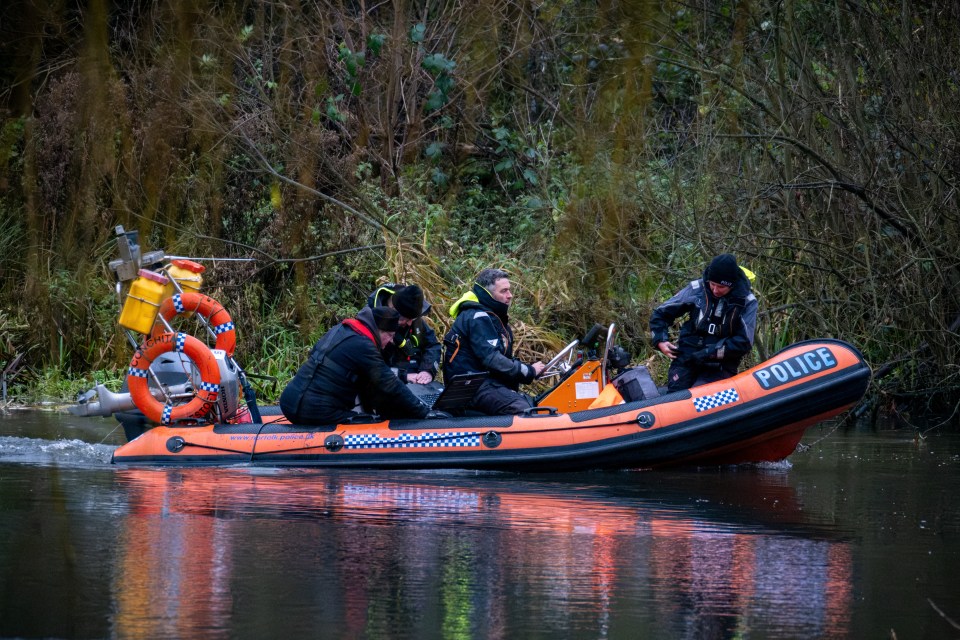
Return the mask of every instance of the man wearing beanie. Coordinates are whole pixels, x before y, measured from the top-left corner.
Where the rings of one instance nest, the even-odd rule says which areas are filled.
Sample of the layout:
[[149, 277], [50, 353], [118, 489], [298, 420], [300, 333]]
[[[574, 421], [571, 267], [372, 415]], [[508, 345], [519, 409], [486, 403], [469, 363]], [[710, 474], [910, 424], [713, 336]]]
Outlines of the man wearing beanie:
[[419, 401], [394, 374], [384, 361], [381, 350], [392, 342], [400, 324], [400, 314], [390, 307], [365, 307], [353, 318], [347, 319], [326, 333], [314, 346], [308, 358], [281, 394], [280, 405], [285, 416], [293, 423], [308, 425], [334, 425], [344, 423], [357, 416], [357, 407], [368, 413], [375, 413], [384, 418], [424, 418], [429, 411], [428, 407]]
[[422, 289], [416, 285], [402, 285], [390, 283], [382, 286], [368, 296], [368, 307], [389, 306], [400, 313], [400, 326], [392, 342], [383, 349], [384, 358], [388, 366], [397, 370], [401, 380], [409, 383], [428, 384], [436, 378], [439, 368], [442, 347], [434, 331], [427, 323], [424, 317], [429, 313], [431, 306], [425, 299]]
[[[680, 291], [653, 311], [650, 322], [652, 345], [671, 359], [667, 383], [668, 391], [672, 392], [730, 377], [736, 374], [741, 361], [752, 349], [756, 324], [758, 303], [751, 289], [750, 281], [731, 253], [715, 256], [705, 270], [702, 278], [690, 282]], [[681, 326], [677, 343], [670, 342], [669, 330], [675, 320], [686, 314], [687, 319]]]
[[527, 364], [513, 357], [513, 333], [509, 325], [508, 310], [512, 300], [511, 284], [507, 273], [498, 269], [486, 269], [479, 274], [470, 292], [466, 293], [450, 308], [450, 316], [457, 318], [445, 337], [444, 374], [446, 380], [464, 373], [489, 372], [491, 376], [482, 383], [474, 396], [471, 408], [489, 415], [519, 414], [533, 405], [530, 399], [519, 392], [519, 383], [530, 383], [545, 368], [542, 362]]

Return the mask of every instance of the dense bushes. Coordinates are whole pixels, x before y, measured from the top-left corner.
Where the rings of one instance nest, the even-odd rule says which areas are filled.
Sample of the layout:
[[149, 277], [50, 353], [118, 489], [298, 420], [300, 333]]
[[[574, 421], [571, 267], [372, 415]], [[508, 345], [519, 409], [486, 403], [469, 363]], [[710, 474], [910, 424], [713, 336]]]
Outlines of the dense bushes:
[[173, 0], [108, 9], [105, 3], [40, 9], [31, 2], [7, 3], [0, 18], [2, 69], [0, 148], [0, 362], [27, 353], [24, 382], [122, 366], [130, 349], [112, 321], [115, 298], [108, 269], [114, 224], [141, 230], [144, 245], [176, 255], [256, 258], [256, 262], [210, 263], [209, 292], [227, 302], [241, 327], [241, 353], [281, 378], [290, 374], [305, 347], [335, 319], [353, 311], [380, 279], [421, 281], [442, 311], [482, 266], [504, 266], [518, 276], [521, 295], [514, 313], [529, 352], [560, 346], [596, 321], [618, 321], [637, 360], [652, 356], [644, 341], [650, 307], [699, 272], [710, 255], [731, 249], [757, 273], [762, 312], [757, 356], [807, 336], [837, 336], [857, 344], [884, 374], [877, 387], [885, 399], [921, 394], [942, 410], [960, 401], [957, 183], [958, 7], [944, 0], [905, 9], [902, 3], [755, 2], [662, 3], [495, 0], [434, 6], [412, 0], [376, 4], [366, 12], [343, 4], [201, 3]]

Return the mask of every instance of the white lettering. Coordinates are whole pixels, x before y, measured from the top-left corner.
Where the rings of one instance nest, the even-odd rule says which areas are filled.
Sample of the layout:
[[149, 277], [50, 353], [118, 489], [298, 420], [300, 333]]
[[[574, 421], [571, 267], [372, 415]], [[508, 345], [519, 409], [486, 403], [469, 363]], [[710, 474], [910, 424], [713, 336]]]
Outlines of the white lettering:
[[798, 371], [792, 366], [791, 361], [788, 360], [783, 363], [784, 365], [790, 373], [792, 377], [800, 377], [802, 373]]
[[803, 354], [803, 358], [807, 363], [812, 371], [817, 371], [822, 368], [822, 364], [817, 358], [815, 352], [810, 352]]
[[769, 365], [755, 371], [753, 375], [763, 389], [770, 389], [813, 375], [822, 370], [833, 368], [838, 365], [836, 357], [829, 348], [822, 347], [815, 350], [799, 354], [786, 360]]
[[769, 388], [770, 373], [767, 369], [762, 369], [757, 371], [755, 375], [760, 383], [764, 388]]
[[770, 369], [774, 376], [781, 382], [785, 382], [790, 378], [786, 372], [780, 364], [776, 364], [772, 366], [771, 365]]
[[836, 365], [837, 363], [831, 351], [825, 347], [820, 348], [816, 351], [827, 368], [831, 367]]

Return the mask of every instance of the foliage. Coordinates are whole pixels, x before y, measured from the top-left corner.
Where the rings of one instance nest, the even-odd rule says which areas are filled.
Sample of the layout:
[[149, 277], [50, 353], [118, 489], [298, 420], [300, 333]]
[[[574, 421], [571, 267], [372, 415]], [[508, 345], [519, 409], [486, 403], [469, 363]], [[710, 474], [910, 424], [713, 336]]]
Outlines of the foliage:
[[925, 3], [727, 2], [707, 4], [504, 0], [429, 5], [405, 0], [368, 6], [320, 1], [307, 8], [250, 0], [239, 4], [57, 5], [39, 12], [29, 1], [7, 3], [0, 25], [0, 299], [5, 318], [24, 319], [0, 341], [8, 352], [29, 354], [31, 370], [78, 376], [85, 371], [123, 366], [130, 349], [114, 322], [117, 305], [110, 269], [115, 225], [140, 230], [142, 245], [177, 255], [255, 260], [208, 263], [208, 293], [226, 302], [240, 327], [241, 352], [279, 378], [290, 375], [307, 347], [331, 323], [356, 310], [379, 281], [407, 279], [425, 284], [443, 328], [446, 308], [481, 267], [502, 266], [516, 275], [520, 293], [514, 312], [524, 357], [537, 358], [598, 322], [617, 322], [635, 359], [659, 366], [645, 340], [648, 313], [721, 251], [734, 251], [759, 277], [758, 359], [805, 336], [836, 336], [857, 344], [883, 375], [874, 392], [895, 403], [925, 392], [939, 410], [960, 405], [955, 363], [960, 359], [957, 182], [960, 7], [946, 0]]

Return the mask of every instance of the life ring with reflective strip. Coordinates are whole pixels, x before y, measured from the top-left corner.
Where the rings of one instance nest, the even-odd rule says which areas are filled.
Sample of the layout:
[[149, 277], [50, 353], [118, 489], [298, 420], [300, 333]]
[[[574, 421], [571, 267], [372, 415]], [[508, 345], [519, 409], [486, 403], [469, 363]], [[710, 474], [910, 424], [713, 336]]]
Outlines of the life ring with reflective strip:
[[[221, 379], [219, 366], [211, 350], [201, 341], [184, 333], [172, 333], [168, 332], [152, 338], [138, 348], [134, 355], [128, 370], [127, 381], [128, 388], [135, 405], [147, 418], [156, 423], [165, 425], [182, 420], [202, 419], [211, 411], [217, 400]], [[153, 396], [149, 388], [148, 379], [150, 366], [157, 357], [171, 351], [184, 353], [197, 367], [201, 380], [196, 389], [196, 396], [186, 404], [175, 406], [169, 403], [164, 404]]]
[[[215, 348], [225, 351], [228, 357], [233, 357], [236, 345], [236, 337], [235, 326], [228, 312], [219, 302], [210, 297], [199, 293], [188, 292], [176, 294], [164, 300], [160, 307], [159, 314], [168, 322], [178, 315], [196, 312], [206, 319], [216, 337]], [[161, 325], [155, 325], [152, 337], [156, 337], [163, 334], [167, 330]]]

